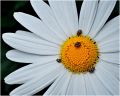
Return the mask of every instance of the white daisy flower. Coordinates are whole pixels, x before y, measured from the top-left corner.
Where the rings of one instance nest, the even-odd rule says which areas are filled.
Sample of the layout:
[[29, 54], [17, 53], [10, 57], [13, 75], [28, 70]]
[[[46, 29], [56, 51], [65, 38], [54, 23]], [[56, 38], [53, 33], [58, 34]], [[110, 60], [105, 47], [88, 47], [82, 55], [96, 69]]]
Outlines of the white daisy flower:
[[43, 1], [37, 0], [34, 1], [30, 0], [31, 4], [33, 8], [37, 14], [41, 19], [35, 17], [22, 12], [18, 12], [14, 13], [14, 16], [17, 21], [31, 32], [22, 31], [20, 30], [15, 33], [7, 33], [3, 34], [3, 40], [9, 45], [15, 49], [10, 51], [6, 53], [7, 58], [13, 61], [23, 63], [30, 63], [30, 64], [12, 73], [5, 78], [5, 82], [8, 84], [23, 84], [12, 91], [9, 95], [32, 95], [40, 91], [52, 83], [48, 90], [43, 95], [101, 95], [99, 94], [106, 95], [114, 95], [119, 93], [119, 74], [118, 76], [119, 70], [119, 62], [118, 58], [119, 52], [119, 48], [118, 44], [119, 40], [118, 38], [119, 32], [119, 16], [116, 17], [106, 23], [106, 22], [112, 11], [115, 5], [116, 0], [107, 1], [101, 0], [96, 0], [92, 1], [86, 0], [83, 2], [78, 21], [78, 16], [76, 8], [76, 4], [74, 0], [72, 1], [55, 1], [49, 0], [49, 5]]

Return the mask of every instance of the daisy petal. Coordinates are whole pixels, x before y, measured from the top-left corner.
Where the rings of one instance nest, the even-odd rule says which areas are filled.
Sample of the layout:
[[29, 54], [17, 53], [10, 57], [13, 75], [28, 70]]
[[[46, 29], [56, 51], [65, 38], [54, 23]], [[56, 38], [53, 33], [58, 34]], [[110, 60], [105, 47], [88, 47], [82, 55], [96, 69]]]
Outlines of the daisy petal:
[[[67, 72], [63, 75], [63, 76], [58, 78], [52, 85], [51, 87], [50, 85], [50, 87], [46, 93], [43, 95], [65, 95], [65, 93], [67, 89], [68, 88], [66, 88], [69, 82], [71, 75], [71, 73]], [[54, 90], [51, 90], [52, 89]]]
[[67, 89], [69, 85], [69, 83], [71, 79], [72, 73], [70, 73], [66, 76], [66, 80], [65, 80], [63, 85], [60, 89], [57, 94], [60, 95], [68, 95], [66, 94], [67, 90]]
[[50, 71], [58, 67], [59, 66], [61, 65], [56, 63], [58, 62], [52, 61], [51, 62], [39, 63], [31, 64], [21, 68], [10, 74], [5, 78], [5, 82], [9, 84], [20, 84], [24, 83], [28, 80], [30, 80], [34, 78], [39, 78], [36, 76], [41, 76]]
[[[102, 83], [102, 82], [99, 81], [95, 74], [88, 74], [89, 81], [90, 81], [93, 89], [96, 95], [110, 95], [110, 94], [107, 89], [106, 89]], [[104, 79], [104, 78], [103, 77], [103, 79]]]
[[93, 89], [92, 82], [90, 80], [89, 76], [87, 76], [91, 74], [85, 74], [84, 76], [86, 89], [86, 95], [91, 95], [95, 94], [95, 93]]
[[48, 61], [57, 60], [55, 59], [59, 57], [57, 56], [43, 56], [32, 54], [26, 53], [16, 50], [11, 50], [6, 53], [6, 57], [12, 61], [23, 63], [38, 63], [38, 62], [42, 63]]
[[59, 51], [58, 48], [43, 44], [38, 41], [40, 40], [37, 41], [36, 39], [24, 36], [20, 36], [16, 34], [12, 33], [7, 33], [3, 34], [3, 39], [6, 43], [14, 48], [19, 50], [25, 52], [36, 54], [45, 55], [49, 55], [58, 54]]
[[107, 71], [111, 73], [109, 74], [111, 74], [116, 78], [120, 77], [119, 76], [119, 65], [116, 64], [116, 65], [112, 63], [111, 63], [101, 60], [103, 62], [101, 64], [102, 68], [103, 68]]
[[51, 9], [46, 3], [41, 0], [42, 1], [37, 0], [33, 1], [34, 0], [31, 0], [31, 4], [33, 8], [38, 15], [42, 20], [51, 30], [51, 32], [54, 32], [56, 36], [57, 36], [63, 40], [66, 40], [67, 37], [62, 29], [59, 27], [54, 15]]
[[96, 36], [94, 39], [96, 40], [94, 41], [101, 42], [104, 40], [104, 41], [107, 40], [111, 40], [111, 38], [115, 39], [113, 38], [120, 38], [118, 37], [119, 35], [119, 18], [120, 16], [119, 16], [115, 17], [115, 18], [111, 20], [107, 23], [105, 25], [102, 29]]
[[14, 17], [19, 23], [32, 32], [36, 34], [42, 38], [51, 42], [53, 42], [57, 44], [60, 44], [59, 41], [60, 43], [59, 39], [57, 39], [53, 32], [50, 32], [49, 28], [39, 19], [33, 16], [20, 12], [16, 12], [15, 14], [14, 12]]
[[78, 79], [79, 75], [78, 74], [71, 76], [74, 78], [73, 81], [73, 87], [71, 88], [73, 88], [71, 96], [72, 95], [80, 95], [81, 92], [80, 91], [78, 86], [83, 87], [79, 85], [78, 84], [79, 79], [78, 81]]
[[[47, 96], [51, 94], [52, 91], [53, 93], [53, 89], [55, 91], [54, 89], [57, 85], [59, 81], [60, 82], [62, 78], [63, 78], [66, 73], [66, 70], [63, 71], [63, 73], [62, 71], [60, 75], [55, 81], [48, 89], [44, 94], [43, 96]], [[57, 94], [57, 89], [56, 91]], [[61, 83], [62, 85], [62, 82]], [[55, 93], [55, 92], [54, 92], [54, 93]]]
[[[25, 31], [20, 30], [16, 31], [15, 35], [16, 34], [22, 37], [23, 35], [25, 38], [32, 38], [33, 42], [34, 40], [41, 43], [42, 44], [52, 46], [58, 48], [58, 45], [55, 44], [45, 40], [41, 39], [40, 37], [33, 33]], [[26, 36], [27, 37], [25, 37], [25, 36]]]
[[80, 74], [76, 74], [75, 76], [73, 88], [73, 95], [86, 95], [86, 90], [87, 92], [86, 87], [84, 76], [83, 74], [78, 75]]
[[53, 11], [58, 22], [64, 31], [65, 33], [66, 31], [66, 35], [69, 36], [73, 33], [76, 32], [77, 32], [78, 28], [78, 19], [76, 7], [75, 1], [61, 1], [49, 0], [50, 7], [51, 7]]
[[99, 43], [100, 51], [101, 52], [118, 52], [119, 50], [119, 40], [110, 40], [112, 41], [103, 42]]
[[105, 69], [102, 65], [101, 67], [102, 62], [104, 65], [104, 62], [100, 61], [97, 67], [96, 68], [96, 73], [95, 71], [97, 78], [98, 76], [99, 81], [104, 85], [107, 90], [107, 92], [108, 92], [113, 95], [118, 95], [119, 90], [119, 86], [118, 83], [119, 85], [119, 80], [112, 74], [110, 74], [112, 73], [106, 70]]
[[[72, 73], [72, 75], [67, 88], [66, 95], [73, 95], [73, 91], [74, 81], [75, 78], [73, 77], [75, 77]], [[74, 93], [74, 95], [75, 95], [75, 94]]]
[[50, 71], [43, 75], [39, 76], [38, 77], [38, 78], [33, 79], [28, 82], [27, 82], [19, 87], [13, 90], [10, 94], [11, 95], [28, 95], [26, 96], [32, 95], [40, 91], [52, 83], [57, 77], [58, 75], [59, 77], [60, 71], [64, 71], [60, 69], [62, 68], [60, 67], [59, 67], [55, 69]]
[[114, 63], [119, 64], [119, 52], [114, 52], [116, 53], [101, 53], [100, 57], [101, 59], [111, 63]]
[[87, 32], [89, 32], [94, 20], [97, 9], [98, 4], [98, 0], [93, 1], [85, 0], [84, 0], [80, 11], [79, 27], [79, 29], [81, 29], [85, 35], [89, 33]]
[[116, 3], [116, 0], [109, 1], [101, 0], [100, 0], [99, 4], [95, 18], [94, 22], [90, 31], [89, 35], [93, 38], [95, 35], [96, 37], [96, 35], [104, 25], [109, 17]]

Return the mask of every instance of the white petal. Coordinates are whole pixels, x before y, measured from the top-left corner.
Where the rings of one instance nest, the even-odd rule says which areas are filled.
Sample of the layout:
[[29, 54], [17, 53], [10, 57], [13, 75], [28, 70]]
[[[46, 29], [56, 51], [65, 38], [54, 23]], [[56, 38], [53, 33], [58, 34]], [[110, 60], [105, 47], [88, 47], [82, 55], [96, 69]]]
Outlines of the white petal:
[[86, 86], [84, 76], [84, 74], [76, 74], [75, 76], [73, 90], [73, 95], [86, 95], [87, 93], [86, 94], [87, 89], [86, 91]]
[[75, 78], [73, 77], [75, 77], [73, 73], [72, 75], [68, 85], [67, 90], [65, 95], [76, 95], [74, 94], [73, 93], [74, 80]]
[[59, 26], [58, 22], [57, 22], [53, 13], [51, 9], [46, 3], [41, 0], [42, 1], [38, 0], [34, 0], [36, 1], [31, 0], [31, 4], [33, 8], [38, 15], [42, 20], [51, 30], [51, 32], [54, 32], [56, 36], [57, 36], [63, 40], [66, 40], [67, 37], [64, 32]]
[[[102, 39], [102, 40], [98, 42], [96, 41], [99, 45], [104, 45], [106, 43], [114, 41], [119, 40], [119, 32], [118, 34], [119, 30], [118, 32], [114, 33], [107, 37]], [[104, 36], [103, 35], [103, 37], [104, 37]]]
[[49, 85], [59, 76], [60, 72], [60, 71], [64, 71], [62, 69], [64, 68], [61, 69], [61, 67], [59, 67], [55, 69], [50, 71], [45, 74], [40, 76], [38, 74], [38, 77], [33, 79], [28, 82], [27, 82], [19, 87], [13, 90], [10, 94], [11, 95], [15, 95], [13, 94], [17, 95], [21, 95], [19, 96], [24, 95], [32, 95], [40, 91]]
[[93, 80], [91, 83], [89, 76], [87, 76], [91, 74], [85, 74], [84, 77], [85, 81], [86, 91], [87, 94], [85, 95], [95, 95], [95, 92], [92, 85]]
[[97, 12], [95, 18], [93, 25], [89, 34], [92, 38], [97, 34], [104, 25], [109, 17], [115, 5], [116, 1], [116, 0], [107, 1], [103, 0], [100, 0]]
[[67, 91], [67, 86], [69, 82], [71, 75], [71, 73], [67, 72], [65, 74], [61, 76], [52, 84], [48, 90], [44, 95], [65, 95], [66, 89]]
[[20, 12], [16, 12], [15, 14], [14, 12], [14, 18], [22, 25], [32, 32], [36, 34], [42, 38], [51, 42], [53, 42], [57, 44], [60, 44], [60, 40], [56, 38], [56, 37], [53, 32], [50, 32], [49, 28], [39, 19], [33, 16]]
[[6, 43], [12, 47], [21, 51], [35, 54], [47, 55], [58, 54], [59, 50], [59, 48], [54, 47], [47, 45], [42, 44], [42, 43], [37, 41], [37, 40], [33, 38], [33, 39], [29, 37], [24, 36], [20, 36], [16, 34], [12, 33], [7, 33], [3, 34], [3, 39]]
[[[28, 31], [18, 30], [14, 33], [21, 36], [26, 36], [32, 38], [43, 40], [43, 39], [40, 38], [40, 37], [33, 33]], [[45, 41], [45, 40], [44, 39], [44, 41]]]
[[120, 16], [119, 16], [115, 17], [115, 18], [111, 20], [106, 24], [105, 25], [99, 33], [98, 33], [94, 39], [96, 40], [94, 41], [101, 42], [106, 40], [110, 40], [114, 38], [119, 38], [119, 18]]
[[[95, 93], [94, 95], [110, 95], [110, 94], [107, 89], [106, 89], [102, 83], [103, 82], [100, 82], [98, 78], [97, 78], [95, 74], [89, 74], [88, 77], [91, 83], [93, 89]], [[104, 79], [103, 77], [102, 79]]]
[[67, 89], [69, 85], [69, 81], [70, 83], [72, 73], [68, 73], [67, 77], [66, 75], [66, 80], [65, 80], [63, 85], [60, 89], [57, 94], [60, 95], [67, 95], [66, 92], [67, 94]]
[[53, 90], [56, 91], [54, 94], [58, 93], [56, 92], [58, 91], [54, 89], [56, 88], [54, 87], [56, 87], [58, 83], [62, 83], [60, 85], [63, 83], [61, 79], [64, 77], [65, 78], [64, 74], [65, 75], [66, 74], [66, 70], [65, 69], [55, 81], [48, 89], [44, 94], [44, 96], [47, 96], [51, 94], [51, 92], [53, 92]]
[[58, 48], [59, 45], [55, 44], [41, 38], [35, 34], [30, 32], [19, 30], [15, 32], [17, 33], [16, 34], [20, 36], [26, 36], [26, 38], [31, 38], [34, 42], [34, 40], [42, 44], [48, 45], [51, 46]]
[[114, 38], [112, 41], [112, 39], [109, 41], [99, 43], [100, 52], [118, 52], [119, 50], [119, 40], [118, 39], [114, 40]]
[[75, 1], [61, 1], [49, 0], [50, 7], [51, 7], [53, 11], [58, 22], [64, 31], [64, 33], [65, 31], [67, 36], [71, 36], [71, 34], [76, 32], [78, 29], [78, 19], [76, 7]]
[[104, 86], [110, 94], [114, 94], [112, 95], [118, 94], [119, 90], [119, 85], [118, 87], [119, 81], [113, 74], [110, 74], [112, 73], [108, 71], [100, 64], [104, 63], [103, 64], [105, 63], [100, 61], [97, 67], [96, 66], [96, 70], [95, 73], [98, 78], [100, 82], [102, 82]]
[[97, 9], [98, 4], [98, 0], [88, 1], [90, 0], [84, 0], [80, 11], [79, 27], [79, 29], [83, 29], [82, 30], [85, 35], [89, 33], [87, 32], [89, 32], [94, 20]]
[[37, 62], [42, 63], [43, 63], [47, 61], [48, 62], [54, 60], [55, 60], [60, 56], [55, 55], [57, 56], [43, 56], [32, 54], [26, 53], [16, 50], [11, 50], [7, 52], [6, 55], [7, 58], [13, 61], [23, 63], [39, 63]]
[[71, 73], [67, 72], [58, 83], [51, 93], [50, 95], [65, 95], [66, 90], [67, 92], [67, 88], [71, 75]]
[[[119, 76], [119, 65], [111, 63], [101, 60], [102, 63], [100, 63], [100, 66], [102, 66], [102, 68], [109, 72], [111, 73], [109, 74], [111, 74], [116, 78], [120, 77]], [[99, 68], [98, 67], [98, 69], [99, 69]]]
[[5, 82], [9, 84], [19, 84], [24, 83], [28, 80], [30, 80], [34, 78], [38, 78], [39, 76], [43, 75], [48, 72], [58, 67], [59, 66], [61, 65], [59, 64], [55, 61], [47, 62], [47, 61], [44, 63], [39, 63], [31, 64], [21, 68], [10, 74], [5, 78]]
[[72, 76], [73, 80], [73, 82], [72, 93], [71, 91], [72, 95], [80, 95], [81, 92], [80, 91], [78, 87], [78, 86], [82, 87], [81, 86], [77, 84], [80, 84], [77, 82], [81, 82], [78, 80], [79, 74], [74, 75]]
[[111, 63], [114, 63], [119, 64], [119, 52], [114, 52], [116, 53], [101, 53], [100, 56], [101, 59]]

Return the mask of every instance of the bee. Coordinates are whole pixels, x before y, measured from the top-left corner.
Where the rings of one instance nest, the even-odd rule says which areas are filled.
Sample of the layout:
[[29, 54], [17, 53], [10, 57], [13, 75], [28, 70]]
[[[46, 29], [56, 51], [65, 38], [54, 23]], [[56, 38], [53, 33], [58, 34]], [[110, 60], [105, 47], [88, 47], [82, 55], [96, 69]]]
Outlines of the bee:
[[93, 67], [89, 70], [88, 70], [90, 73], [94, 73], [95, 69], [95, 67]]
[[81, 44], [80, 42], [76, 42], [74, 46], [78, 48], [79, 46], [80, 48]]
[[77, 36], [80, 36], [82, 34], [82, 30], [78, 30], [77, 32]]
[[96, 44], [96, 42], [93, 43]]
[[59, 63], [61, 63], [61, 59], [57, 59], [55, 60]]

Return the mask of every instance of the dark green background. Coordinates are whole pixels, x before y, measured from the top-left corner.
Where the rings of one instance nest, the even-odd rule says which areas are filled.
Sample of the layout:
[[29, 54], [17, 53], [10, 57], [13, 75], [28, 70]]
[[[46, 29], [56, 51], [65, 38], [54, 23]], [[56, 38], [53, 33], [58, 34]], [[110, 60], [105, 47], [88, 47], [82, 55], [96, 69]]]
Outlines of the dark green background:
[[[16, 12], [24, 12], [35, 16], [38, 17], [32, 8], [32, 7], [29, 1], [19, 1], [15, 0], [17, 1], [1, 1], [1, 32], [2, 34], [8, 32], [15, 32], [17, 30], [27, 30], [16, 21], [15, 20], [13, 17], [13, 13]], [[8, 85], [4, 83], [4, 77], [6, 76], [15, 70], [28, 64], [21, 64], [14, 62], [11, 61], [6, 58], [5, 55], [8, 50], [13, 49], [7, 45], [3, 42], [3, 39], [1, 42], [1, 89], [2, 87], [1, 91], [1, 95], [8, 95], [10, 92], [11, 91], [18, 86], [20, 85]], [[115, 7], [111, 15], [108, 20], [108, 21], [116, 16], [120, 15], [119, 14], [119, 2], [117, 2]], [[78, 13], [79, 15], [80, 6], [81, 8], [82, 1], [76, 2], [77, 4]], [[47, 88], [38, 93], [36, 93], [42, 95], [47, 89], [48, 87]], [[47, 0], [46, 3], [48, 3]]]

